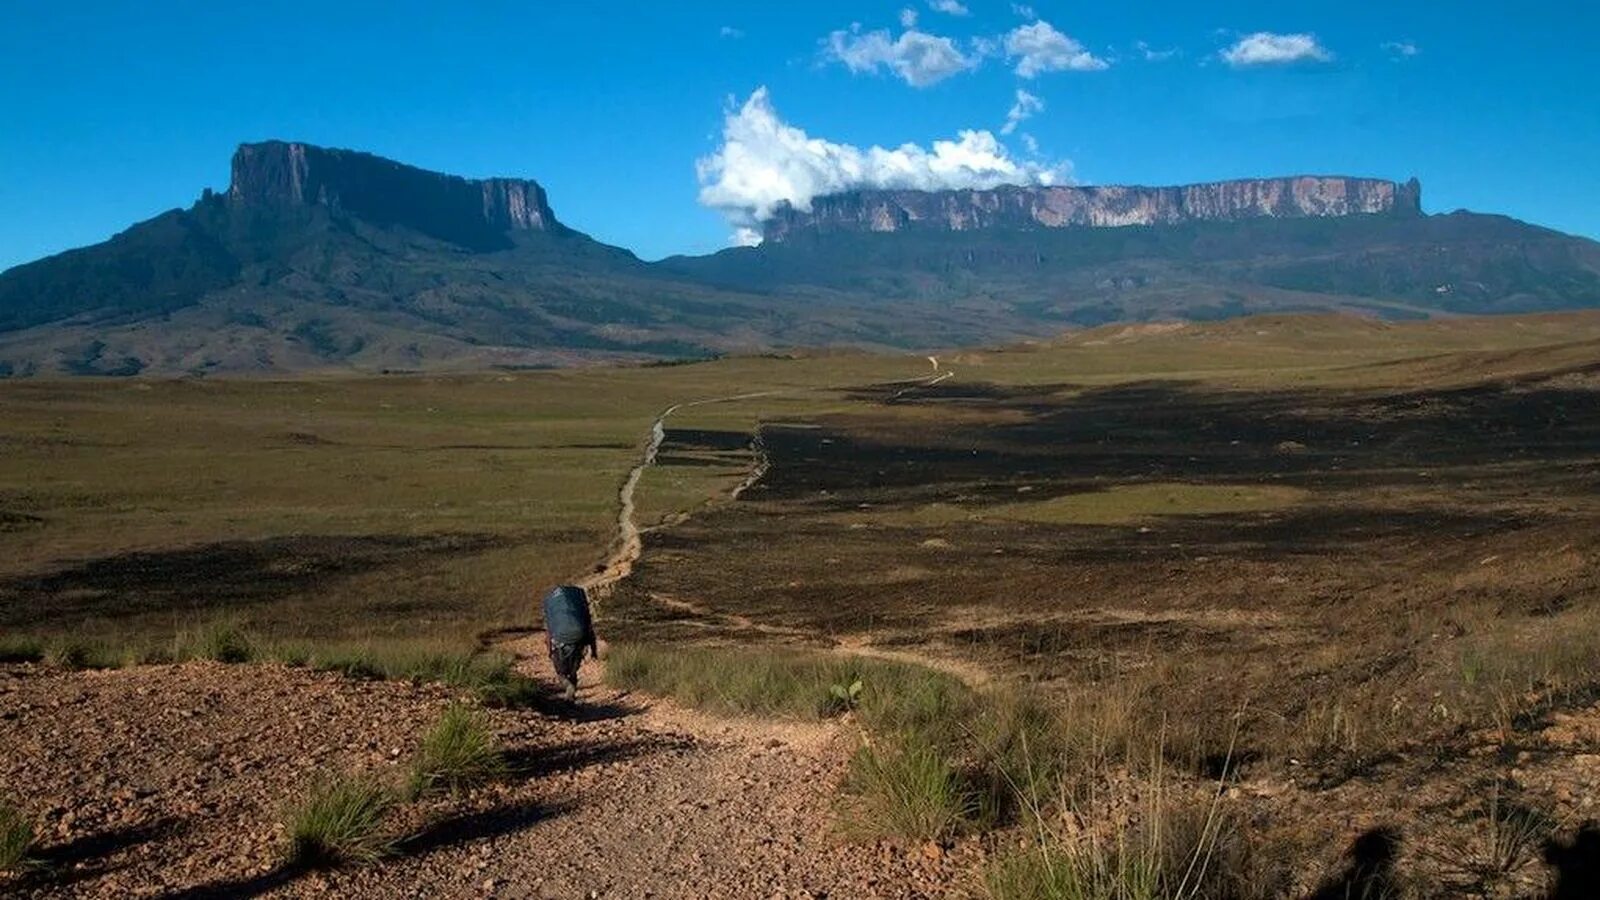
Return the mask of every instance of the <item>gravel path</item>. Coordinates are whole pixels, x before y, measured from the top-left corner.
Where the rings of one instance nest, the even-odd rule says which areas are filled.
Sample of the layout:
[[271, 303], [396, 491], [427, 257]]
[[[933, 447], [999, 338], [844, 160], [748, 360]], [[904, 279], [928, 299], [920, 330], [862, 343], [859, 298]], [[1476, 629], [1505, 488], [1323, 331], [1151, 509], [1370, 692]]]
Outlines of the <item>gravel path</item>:
[[283, 841], [277, 813], [321, 772], [380, 771], [398, 780], [419, 738], [451, 696], [436, 686], [356, 681], [272, 665], [224, 666], [204, 663], [67, 674], [24, 665], [0, 667], [0, 783], [41, 822], [41, 843], [48, 865], [0, 889], [37, 897], [358, 896], [365, 897], [942, 897], [964, 885], [979, 848], [900, 847], [887, 843], [848, 844], [838, 833], [837, 786], [851, 750], [852, 735], [841, 726], [717, 720], [586, 684], [578, 717], [564, 718], [527, 711], [493, 711], [493, 722], [520, 773], [502, 784], [406, 809], [394, 827], [405, 836], [399, 854], [377, 865], [323, 873], [287, 873], [276, 867]]

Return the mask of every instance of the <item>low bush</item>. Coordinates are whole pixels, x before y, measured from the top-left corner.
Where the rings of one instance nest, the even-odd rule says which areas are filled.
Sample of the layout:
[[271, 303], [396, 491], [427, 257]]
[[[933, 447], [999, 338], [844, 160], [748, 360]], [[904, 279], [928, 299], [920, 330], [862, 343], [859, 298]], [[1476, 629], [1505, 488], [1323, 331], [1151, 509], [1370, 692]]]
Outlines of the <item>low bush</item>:
[[474, 653], [452, 646], [404, 641], [374, 641], [357, 644], [281, 644], [273, 647], [268, 655], [287, 664], [304, 666], [320, 671], [337, 672], [351, 678], [380, 680], [406, 680], [419, 683], [434, 682], [475, 689], [509, 680], [512, 676], [511, 659], [501, 654]]
[[415, 796], [432, 790], [443, 789], [456, 792], [503, 776], [507, 770], [506, 762], [484, 713], [465, 704], [454, 703], [445, 709], [436, 725], [424, 736], [412, 764], [411, 793]]
[[125, 663], [125, 655], [121, 648], [113, 648], [104, 643], [72, 637], [59, 637], [45, 644], [43, 661], [52, 666], [73, 670], [118, 668]]
[[385, 820], [398, 801], [393, 790], [378, 780], [367, 776], [344, 776], [315, 781], [302, 802], [286, 811], [283, 823], [288, 835], [287, 859], [290, 865], [309, 867], [328, 867], [354, 862], [371, 862], [389, 853], [393, 846], [393, 838], [387, 833]]
[[210, 622], [179, 632], [174, 641], [171, 656], [176, 661], [200, 659], [232, 664], [250, 662], [259, 656], [259, 640], [237, 620], [223, 619]]
[[35, 836], [32, 822], [20, 809], [8, 803], [0, 802], [0, 872], [9, 872], [21, 868], [24, 864], [34, 844]]
[[1041, 839], [1031, 847], [996, 860], [985, 873], [984, 885], [992, 900], [1263, 900], [1284, 895], [1291, 882], [1290, 869], [1260, 853], [1239, 822], [1215, 803], [1198, 806], [1167, 806], [1157, 799], [1138, 821], [1109, 833], [1093, 828], [1068, 837], [1041, 826]]
[[897, 836], [920, 840], [940, 839], [949, 836], [972, 820], [981, 806], [981, 799], [942, 748], [910, 734], [890, 741], [864, 743], [852, 759], [847, 789], [860, 799], [851, 817], [852, 830], [871, 836]]
[[[957, 681], [922, 667], [781, 649], [764, 650], [697, 647], [663, 647], [647, 644], [613, 645], [607, 659], [606, 681], [619, 688], [670, 697], [683, 705], [723, 715], [747, 714], [807, 719], [823, 718], [854, 710], [873, 727], [895, 728], [943, 720], [954, 698], [967, 692]], [[849, 689], [858, 682], [863, 686], [857, 691]]]
[[34, 637], [21, 635], [0, 635], [0, 663], [38, 662], [44, 659], [46, 648], [42, 641]]

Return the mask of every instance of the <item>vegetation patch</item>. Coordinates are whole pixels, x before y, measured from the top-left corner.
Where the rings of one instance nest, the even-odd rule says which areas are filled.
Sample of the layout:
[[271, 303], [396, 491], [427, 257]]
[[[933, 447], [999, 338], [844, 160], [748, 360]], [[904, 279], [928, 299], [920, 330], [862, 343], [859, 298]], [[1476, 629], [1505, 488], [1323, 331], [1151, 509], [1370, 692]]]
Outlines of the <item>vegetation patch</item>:
[[0, 635], [0, 663], [37, 662], [44, 660], [46, 650], [45, 644], [41, 639], [26, 635]]
[[1072, 836], [1046, 826], [1037, 842], [992, 863], [983, 875], [987, 895], [994, 900], [1263, 900], [1284, 896], [1291, 882], [1288, 866], [1268, 858], [1246, 832], [1239, 820], [1213, 804], [1201, 807], [1158, 805], [1140, 812], [1137, 819], [1120, 828], [1106, 829], [1095, 824]]
[[0, 801], [0, 872], [12, 872], [25, 865], [28, 855], [34, 846], [35, 834], [32, 821], [17, 807], [9, 803]]
[[[642, 644], [615, 644], [608, 653], [605, 679], [616, 687], [670, 697], [680, 704], [718, 714], [820, 719], [858, 708], [866, 720], [888, 722], [909, 717], [930, 716], [954, 703], [966, 692], [959, 682], [923, 667], [782, 649], [742, 649]], [[862, 686], [853, 692], [849, 688], [859, 682]]]
[[1161, 725], [1131, 711], [1135, 702], [1117, 685], [1106, 685], [1065, 702], [1019, 685], [977, 691], [947, 675], [921, 666], [784, 649], [767, 650], [615, 644], [608, 657], [606, 679], [617, 687], [668, 696], [685, 705], [717, 713], [812, 718], [849, 714], [861, 729], [862, 740], [845, 786], [853, 807], [846, 812], [854, 832], [932, 840], [960, 831], [1017, 821], [1026, 808], [1025, 798], [1041, 793], [1073, 795], [1077, 781], [1087, 781], [1112, 768], [1144, 765], [1136, 756], [1161, 746]]
[[454, 703], [446, 708], [437, 724], [424, 736], [412, 764], [410, 792], [414, 797], [435, 790], [446, 790], [455, 793], [503, 776], [508, 772], [505, 758], [483, 712], [461, 703]]
[[396, 805], [397, 799], [392, 789], [373, 777], [345, 775], [316, 781], [302, 801], [286, 811], [283, 823], [288, 835], [287, 861], [292, 865], [315, 868], [374, 861], [391, 852], [394, 840], [387, 830], [387, 818]]
[[254, 660], [261, 652], [260, 639], [249, 631], [239, 620], [224, 619], [211, 622], [180, 632], [174, 641], [173, 656], [175, 660], [203, 659], [224, 663], [242, 663]]
[[912, 734], [886, 740], [865, 742], [853, 757], [847, 787], [860, 800], [850, 819], [851, 829], [870, 836], [884, 834], [931, 841], [949, 836], [973, 820], [980, 808], [980, 799], [944, 748], [920, 735]]
[[125, 650], [108, 642], [68, 636], [53, 639], [44, 645], [43, 662], [49, 665], [70, 670], [105, 669], [120, 667], [126, 661]]

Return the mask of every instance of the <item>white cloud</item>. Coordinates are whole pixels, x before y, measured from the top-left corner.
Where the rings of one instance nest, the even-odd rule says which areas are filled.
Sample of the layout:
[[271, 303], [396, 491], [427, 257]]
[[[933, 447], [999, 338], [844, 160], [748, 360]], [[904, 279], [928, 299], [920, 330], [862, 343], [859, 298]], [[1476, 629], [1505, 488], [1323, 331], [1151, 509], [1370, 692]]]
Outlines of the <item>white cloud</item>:
[[719, 35], [724, 38], [737, 39], [744, 37], [745, 33], [740, 29], [735, 27], [725, 25], [720, 28]]
[[1174, 49], [1157, 50], [1144, 41], [1137, 41], [1135, 46], [1145, 60], [1155, 62], [1167, 60], [1177, 55], [1179, 51]]
[[1029, 155], [1037, 157], [1040, 153], [1040, 147], [1038, 142], [1032, 134], [1026, 133], [1022, 133], [1021, 139], [1024, 146]]
[[918, 13], [915, 9], [909, 8], [905, 8], [900, 11], [899, 20], [902, 26], [907, 29], [914, 29], [917, 23]]
[[1001, 129], [1001, 135], [1009, 135], [1017, 128], [1020, 123], [1030, 118], [1044, 109], [1045, 105], [1041, 99], [1025, 90], [1018, 88], [1015, 93], [1015, 101], [1007, 114], [1005, 123]]
[[1325, 62], [1333, 59], [1333, 54], [1319, 44], [1315, 36], [1307, 33], [1281, 34], [1266, 32], [1256, 32], [1239, 39], [1236, 43], [1220, 52], [1220, 57], [1232, 67], [1244, 67], [1266, 65], [1280, 65], [1301, 62]]
[[850, 29], [832, 32], [823, 42], [823, 57], [839, 62], [852, 72], [876, 72], [887, 69], [913, 87], [926, 87], [962, 72], [976, 69], [982, 57], [963, 53], [950, 38], [933, 35], [912, 29], [893, 39], [887, 30], [862, 32], [858, 24]]
[[967, 16], [971, 14], [969, 8], [957, 0], [927, 0], [927, 5], [932, 9], [938, 12], [954, 16]]
[[1420, 51], [1416, 44], [1408, 39], [1404, 41], [1391, 41], [1380, 44], [1381, 48], [1388, 51], [1396, 58], [1416, 56]]
[[1062, 70], [1095, 71], [1108, 69], [1109, 63], [1091, 53], [1078, 41], [1058, 31], [1047, 22], [1041, 20], [1014, 29], [1004, 38], [1004, 48], [1008, 58], [1016, 60], [1015, 72], [1019, 77], [1030, 78], [1043, 73]]
[[935, 190], [993, 187], [1004, 184], [1051, 184], [1069, 180], [1070, 165], [1019, 160], [988, 130], [963, 130], [955, 140], [934, 141], [928, 148], [910, 142], [893, 149], [876, 146], [865, 148], [811, 137], [802, 129], [781, 121], [765, 86], [754, 91], [742, 105], [730, 104], [725, 115], [722, 145], [696, 163], [700, 203], [723, 213], [735, 229], [733, 241], [748, 243], [757, 239], [759, 227], [784, 200], [808, 210], [814, 197], [859, 188]]
[[1011, 7], [1013, 13], [1027, 20], [1036, 20], [1038, 17], [1034, 8], [1030, 5], [1012, 2]]

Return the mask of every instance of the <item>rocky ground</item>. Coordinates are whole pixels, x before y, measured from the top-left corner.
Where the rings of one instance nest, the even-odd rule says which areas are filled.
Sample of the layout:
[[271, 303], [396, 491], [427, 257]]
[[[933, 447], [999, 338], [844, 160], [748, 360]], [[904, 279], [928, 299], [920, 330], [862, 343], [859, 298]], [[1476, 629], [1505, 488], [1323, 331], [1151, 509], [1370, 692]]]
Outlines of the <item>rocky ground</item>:
[[318, 774], [369, 770], [400, 779], [411, 752], [452, 694], [439, 686], [359, 681], [280, 666], [197, 664], [72, 673], [22, 665], [0, 668], [0, 782], [39, 821], [42, 864], [5, 888], [30, 897], [366, 896], [625, 897], [673, 896], [908, 897], [943, 895], [966, 883], [979, 849], [848, 844], [837, 829], [837, 789], [854, 738], [844, 726], [717, 721], [589, 683], [583, 690], [581, 711], [570, 718], [522, 710], [492, 712], [493, 722], [519, 774], [502, 784], [408, 809], [395, 824], [402, 837], [397, 855], [377, 865], [320, 873], [294, 873], [279, 868], [284, 841], [278, 815]]

